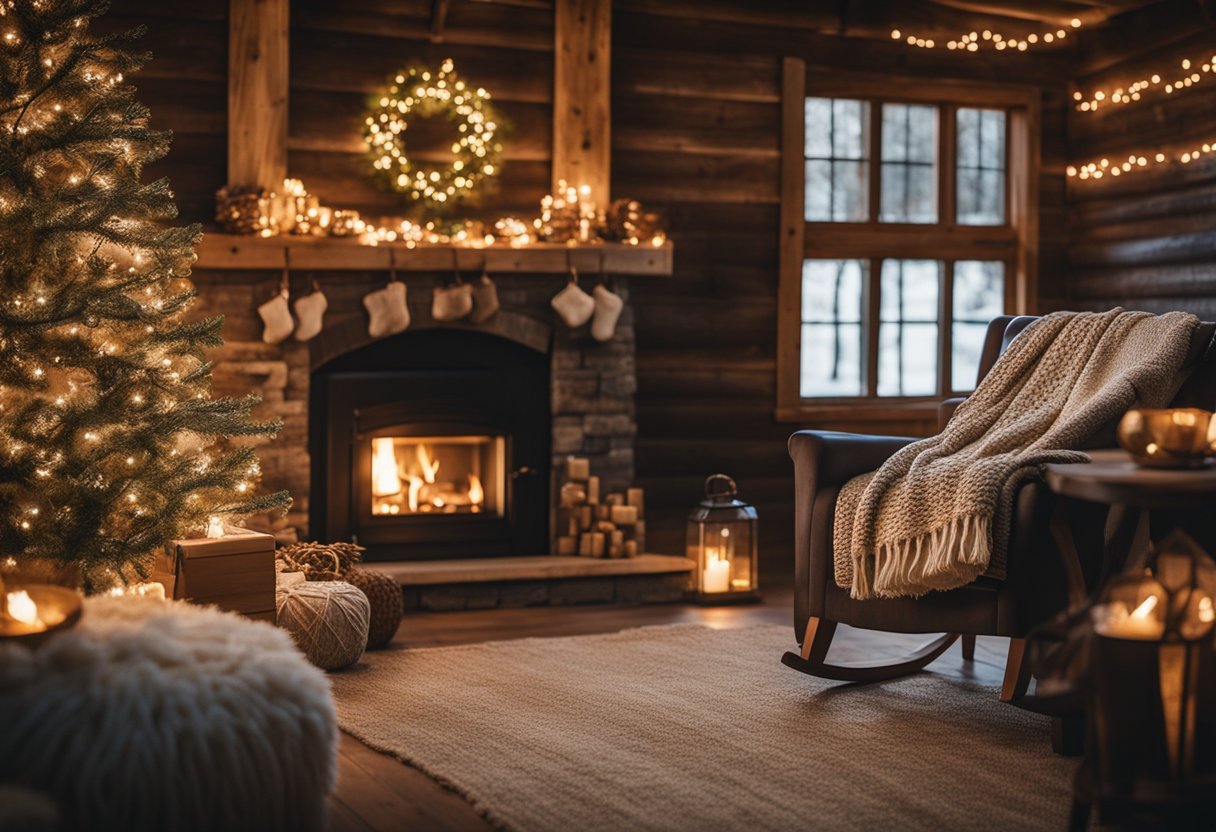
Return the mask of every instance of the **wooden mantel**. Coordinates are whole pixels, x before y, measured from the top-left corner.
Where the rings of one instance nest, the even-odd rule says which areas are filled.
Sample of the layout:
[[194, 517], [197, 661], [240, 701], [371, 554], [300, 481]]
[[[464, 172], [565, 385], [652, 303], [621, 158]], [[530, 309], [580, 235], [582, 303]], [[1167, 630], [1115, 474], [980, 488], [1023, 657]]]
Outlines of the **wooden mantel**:
[[229, 270], [282, 269], [286, 263], [291, 269], [340, 271], [389, 270], [391, 266], [402, 272], [471, 271], [484, 269], [491, 273], [519, 273], [558, 274], [567, 272], [571, 266], [584, 274], [648, 275], [659, 276], [672, 274], [673, 248], [669, 242], [662, 246], [609, 243], [575, 246], [539, 243], [520, 248], [498, 245], [479, 248], [463, 246], [420, 244], [413, 248], [401, 244], [370, 246], [349, 238], [308, 237], [287, 235], [267, 238], [207, 232], [198, 248], [195, 268]]

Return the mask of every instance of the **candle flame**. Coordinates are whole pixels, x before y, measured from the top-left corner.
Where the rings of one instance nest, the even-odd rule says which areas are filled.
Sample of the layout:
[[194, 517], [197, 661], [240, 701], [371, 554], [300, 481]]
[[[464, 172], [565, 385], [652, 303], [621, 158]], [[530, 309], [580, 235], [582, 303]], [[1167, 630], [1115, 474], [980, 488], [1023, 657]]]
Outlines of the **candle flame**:
[[23, 624], [32, 625], [38, 623], [37, 605], [25, 590], [7, 593], [7, 612], [10, 617]]
[[1199, 600], [1198, 611], [1198, 618], [1203, 623], [1210, 623], [1216, 620], [1216, 610], [1213, 605], [1213, 599], [1209, 596], [1205, 596]]
[[397, 463], [394, 448], [394, 441], [391, 437], [373, 438], [372, 480], [373, 494], [377, 496], [386, 496], [399, 493], [402, 489], [402, 484], [397, 471]]

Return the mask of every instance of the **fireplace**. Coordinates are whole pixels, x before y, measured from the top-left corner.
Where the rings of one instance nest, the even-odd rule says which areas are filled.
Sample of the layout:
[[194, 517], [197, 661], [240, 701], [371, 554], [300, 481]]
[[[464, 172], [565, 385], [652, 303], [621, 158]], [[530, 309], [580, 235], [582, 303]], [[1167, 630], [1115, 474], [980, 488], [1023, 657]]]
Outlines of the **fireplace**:
[[354, 541], [368, 548], [364, 558], [371, 561], [547, 554], [549, 550], [549, 484], [551, 429], [549, 356], [498, 336], [468, 329], [430, 329], [406, 332], [350, 351], [315, 369], [311, 381], [310, 421], [312, 526], [320, 538]]

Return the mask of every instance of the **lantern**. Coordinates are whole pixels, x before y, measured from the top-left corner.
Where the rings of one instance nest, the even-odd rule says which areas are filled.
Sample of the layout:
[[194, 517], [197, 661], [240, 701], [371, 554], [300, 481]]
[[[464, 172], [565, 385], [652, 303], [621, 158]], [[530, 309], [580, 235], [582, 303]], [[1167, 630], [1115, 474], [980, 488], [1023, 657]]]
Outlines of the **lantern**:
[[696, 583], [695, 596], [698, 601], [713, 603], [759, 600], [757, 573], [757, 542], [756, 537], [757, 515], [755, 507], [737, 499], [737, 487], [734, 479], [722, 474], [715, 474], [706, 479], [705, 498], [689, 516], [687, 535], [687, 553], [696, 563]]
[[[1113, 579], [1091, 611], [1094, 633], [1087, 717], [1086, 767], [1077, 784], [1085, 795], [1081, 805], [1096, 802], [1103, 816], [1117, 809], [1120, 818], [1137, 809], [1157, 811], [1172, 821], [1184, 821], [1193, 812], [1210, 813], [1216, 803], [1216, 709], [1216, 651], [1212, 642], [1216, 616], [1216, 564], [1183, 532], [1175, 532], [1159, 546], [1154, 570], [1129, 571]], [[1133, 796], [1155, 794], [1153, 807], [1144, 806]]]

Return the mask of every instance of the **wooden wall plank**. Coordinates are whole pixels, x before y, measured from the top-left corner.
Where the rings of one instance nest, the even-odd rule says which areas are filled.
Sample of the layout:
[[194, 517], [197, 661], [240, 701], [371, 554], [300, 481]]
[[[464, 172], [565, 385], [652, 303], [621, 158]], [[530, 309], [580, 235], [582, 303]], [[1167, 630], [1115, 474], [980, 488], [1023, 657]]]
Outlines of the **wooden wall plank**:
[[612, 23], [611, 0], [557, 0], [555, 11], [554, 95], [552, 183], [555, 192], [559, 180], [591, 188], [591, 198], [602, 211], [610, 202], [611, 160], [611, 39]]
[[230, 11], [228, 120], [231, 128], [228, 132], [228, 180], [229, 184], [277, 189], [287, 175], [289, 16], [289, 0], [230, 0]]

